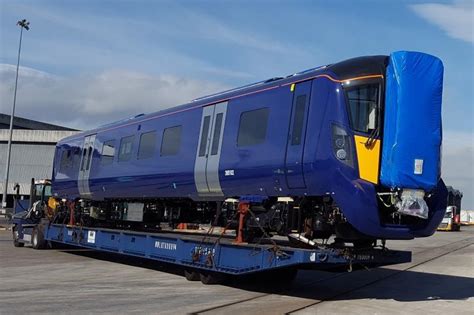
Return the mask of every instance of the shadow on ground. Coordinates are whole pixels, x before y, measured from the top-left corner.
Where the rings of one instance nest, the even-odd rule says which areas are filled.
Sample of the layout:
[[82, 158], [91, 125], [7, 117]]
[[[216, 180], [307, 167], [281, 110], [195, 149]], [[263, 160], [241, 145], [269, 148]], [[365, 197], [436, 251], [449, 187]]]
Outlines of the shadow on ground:
[[[345, 272], [333, 272], [310, 270], [300, 270], [297, 277], [291, 284], [279, 282], [279, 276], [275, 273], [265, 273], [243, 276], [234, 276], [226, 278], [222, 284], [229, 287], [255, 292], [271, 294], [283, 294], [289, 296], [318, 300], [343, 300], [366, 299], [394, 300], [407, 302], [437, 300], [463, 300], [474, 297], [474, 278], [430, 273], [407, 270], [401, 271], [382, 267], [369, 270], [359, 270], [351, 273]], [[111, 253], [69, 247], [60, 249], [64, 252], [96, 259], [135, 266], [182, 276], [183, 269], [172, 264], [163, 263], [147, 259]]]

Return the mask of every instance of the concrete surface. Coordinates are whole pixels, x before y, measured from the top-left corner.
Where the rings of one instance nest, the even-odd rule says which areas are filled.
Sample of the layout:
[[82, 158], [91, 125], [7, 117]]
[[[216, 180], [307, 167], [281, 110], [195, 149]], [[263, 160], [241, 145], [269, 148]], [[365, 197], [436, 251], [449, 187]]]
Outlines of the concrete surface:
[[474, 314], [474, 227], [462, 227], [462, 232], [439, 232], [429, 238], [406, 241], [392, 241], [387, 244], [389, 248], [413, 251], [413, 261], [409, 263], [347, 273], [335, 273], [306, 270], [300, 271], [291, 288], [286, 288], [267, 283], [264, 278], [231, 279], [226, 285], [205, 286], [198, 282], [187, 282], [176, 267], [159, 265], [150, 261], [81, 249], [43, 250], [34, 250], [30, 248], [13, 248], [10, 231], [0, 231], [0, 314], [27, 314], [31, 313], [88, 314], [92, 313], [117, 314], [131, 313], [152, 314], [175, 314], [196, 313], [219, 314], [281, 314], [285, 313], [308, 314], [400, 314], [425, 312], [431, 314]]

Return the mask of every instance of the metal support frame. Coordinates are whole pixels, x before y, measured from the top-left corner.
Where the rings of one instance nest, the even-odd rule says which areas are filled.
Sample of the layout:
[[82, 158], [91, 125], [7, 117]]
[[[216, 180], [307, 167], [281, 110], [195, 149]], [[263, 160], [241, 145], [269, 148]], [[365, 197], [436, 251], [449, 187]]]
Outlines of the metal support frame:
[[[73, 226], [62, 224], [52, 224], [43, 222], [43, 228], [44, 237], [46, 241], [61, 243], [101, 251], [110, 252], [139, 257], [170, 263], [186, 268], [236, 275], [246, 274], [282, 268], [296, 268], [301, 267], [317, 269], [327, 269], [332, 267], [357, 265], [376, 266], [402, 263], [411, 261], [411, 253], [406, 251], [393, 251], [385, 249], [373, 249], [362, 251], [352, 251], [347, 248], [321, 248], [307, 249], [279, 246], [279, 250], [275, 252], [275, 246], [268, 244], [236, 244], [228, 239], [222, 239], [218, 241], [208, 236], [173, 233], [148, 233], [131, 231]], [[19, 233], [19, 240], [24, 243], [31, 243], [32, 232], [36, 225], [16, 220], [15, 226]]]

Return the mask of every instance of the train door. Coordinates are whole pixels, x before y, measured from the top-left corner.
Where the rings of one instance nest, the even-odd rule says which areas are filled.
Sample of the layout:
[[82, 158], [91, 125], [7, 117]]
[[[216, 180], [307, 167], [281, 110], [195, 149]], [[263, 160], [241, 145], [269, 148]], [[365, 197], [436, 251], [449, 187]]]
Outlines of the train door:
[[194, 171], [195, 184], [199, 196], [223, 196], [222, 190], [220, 185], [219, 176], [219, 166], [224, 128], [227, 106], [227, 102], [204, 107], [202, 117]]
[[312, 81], [306, 81], [292, 86], [293, 92], [293, 101], [288, 134], [285, 163], [287, 184], [289, 189], [306, 188], [303, 171], [303, 160], [304, 146], [306, 134], [308, 109], [310, 102], [310, 94]]
[[80, 195], [85, 197], [90, 196], [89, 181], [90, 171], [91, 167], [95, 141], [96, 135], [85, 136], [82, 149], [80, 166], [78, 174], [78, 187]]

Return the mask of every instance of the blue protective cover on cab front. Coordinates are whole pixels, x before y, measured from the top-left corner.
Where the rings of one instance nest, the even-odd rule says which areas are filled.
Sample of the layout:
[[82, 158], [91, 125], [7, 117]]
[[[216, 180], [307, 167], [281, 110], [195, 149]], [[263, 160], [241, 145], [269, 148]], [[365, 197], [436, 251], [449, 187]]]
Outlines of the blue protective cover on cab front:
[[436, 187], [440, 176], [440, 167], [441, 159], [440, 155], [442, 135], [441, 120], [442, 87], [443, 79], [443, 65], [440, 59], [430, 55], [417, 52], [400, 51], [390, 54], [386, 75], [386, 84], [384, 129], [380, 178], [381, 183], [392, 188], [416, 188], [428, 191]]

